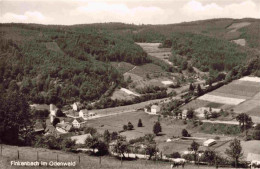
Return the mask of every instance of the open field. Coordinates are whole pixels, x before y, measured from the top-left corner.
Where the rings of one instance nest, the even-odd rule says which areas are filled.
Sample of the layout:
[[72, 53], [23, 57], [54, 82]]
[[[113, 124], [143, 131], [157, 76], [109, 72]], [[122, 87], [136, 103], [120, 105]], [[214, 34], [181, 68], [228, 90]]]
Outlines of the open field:
[[160, 75], [166, 73], [161, 67], [151, 63], [147, 63], [149, 64], [143, 64], [145, 65], [138, 66], [134, 69], [128, 72], [131, 73], [132, 73], [144, 78], [145, 78], [147, 74], [152, 75], [157, 74], [155, 75]]
[[260, 83], [260, 78], [256, 77], [250, 77], [246, 76], [238, 80], [236, 80], [213, 91], [208, 93], [189, 103], [183, 106], [182, 109], [186, 109], [191, 108], [196, 109], [200, 107], [212, 107], [217, 106], [216, 108], [226, 109], [229, 110], [233, 109], [235, 113], [248, 113], [249, 115], [256, 116], [260, 116]]
[[211, 102], [219, 103], [222, 104], [237, 105], [245, 101], [245, 99], [240, 99], [228, 97], [219, 96], [208, 94], [206, 94], [202, 96], [197, 99], [202, 100], [203, 100]]
[[114, 91], [111, 97], [112, 100], [118, 99], [119, 100], [131, 100], [135, 98], [135, 96], [131, 95], [128, 94], [121, 90], [118, 89]]
[[[145, 135], [146, 134], [153, 133], [153, 131], [152, 131], [154, 123], [158, 120], [158, 116], [149, 115], [145, 113], [142, 111], [138, 111], [136, 112], [131, 112], [114, 116], [97, 119], [89, 120], [87, 124], [89, 126], [97, 128], [98, 131], [102, 133], [107, 129], [110, 131], [120, 131], [123, 129], [123, 125], [127, 125], [129, 121], [130, 122], [134, 125], [134, 130], [123, 132], [119, 134], [126, 136], [128, 140], [140, 137]], [[164, 141], [168, 138], [172, 137], [173, 135], [176, 136], [180, 136], [181, 134], [181, 130], [186, 127], [183, 125], [174, 124], [170, 119], [162, 119], [161, 125], [162, 127], [162, 136], [156, 137], [155, 140], [160, 141]], [[137, 127], [138, 119], [141, 119], [144, 126], [145, 127]]]

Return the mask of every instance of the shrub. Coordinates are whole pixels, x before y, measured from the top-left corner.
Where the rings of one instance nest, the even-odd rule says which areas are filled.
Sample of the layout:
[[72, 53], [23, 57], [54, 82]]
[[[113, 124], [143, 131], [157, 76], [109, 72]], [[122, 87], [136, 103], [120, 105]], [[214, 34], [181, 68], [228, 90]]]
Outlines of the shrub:
[[128, 122], [127, 129], [129, 130], [133, 130], [134, 127], [131, 122]]
[[125, 132], [128, 128], [128, 126], [127, 125], [123, 125], [123, 129]]
[[185, 137], [190, 137], [190, 136], [187, 130], [185, 129], [183, 129], [182, 132], [182, 136]]
[[179, 152], [174, 152], [169, 156], [172, 158], [181, 158], [181, 156]]
[[260, 140], [260, 130], [256, 130], [256, 128], [253, 132], [253, 138], [256, 140]]

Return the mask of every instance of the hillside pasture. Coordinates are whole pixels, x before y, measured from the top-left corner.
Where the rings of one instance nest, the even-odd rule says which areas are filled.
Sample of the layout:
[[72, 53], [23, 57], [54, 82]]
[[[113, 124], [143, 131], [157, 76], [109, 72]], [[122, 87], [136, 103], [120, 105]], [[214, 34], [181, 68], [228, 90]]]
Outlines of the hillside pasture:
[[134, 69], [128, 72], [131, 73], [132, 73], [144, 78], [148, 75], [147, 74], [151, 76], [157, 75], [158, 76], [165, 73], [165, 72], [161, 67], [151, 63], [147, 63], [149, 64], [144, 64], [140, 66], [138, 66]]
[[206, 94], [202, 96], [197, 99], [202, 100], [203, 100], [211, 102], [219, 103], [222, 104], [237, 105], [245, 101], [245, 99], [240, 99], [228, 97], [219, 96], [208, 94]]
[[172, 65], [172, 64], [169, 60], [170, 55], [171, 57], [171, 48], [159, 48], [160, 44], [161, 43], [136, 43], [144, 49], [144, 51], [146, 51], [150, 56], [155, 57], [167, 63], [168, 64]]
[[226, 85], [221, 87], [221, 88], [215, 90], [215, 92], [231, 94], [236, 95], [238, 96], [234, 98], [239, 98], [239, 96], [253, 97], [256, 93], [260, 92], [260, 85], [259, 83], [246, 81], [236, 80]]
[[251, 24], [250, 22], [237, 22], [239, 23], [234, 23], [230, 25], [227, 29], [232, 29], [231, 32], [233, 32], [237, 31], [237, 30], [247, 26]]
[[111, 97], [112, 100], [116, 100], [114, 99], [121, 100], [131, 100], [135, 98], [135, 96], [127, 94], [127, 93], [119, 89], [118, 89], [114, 91]]
[[123, 74], [127, 72], [135, 67], [133, 64], [125, 62], [111, 62], [111, 65], [115, 68], [121, 73]]

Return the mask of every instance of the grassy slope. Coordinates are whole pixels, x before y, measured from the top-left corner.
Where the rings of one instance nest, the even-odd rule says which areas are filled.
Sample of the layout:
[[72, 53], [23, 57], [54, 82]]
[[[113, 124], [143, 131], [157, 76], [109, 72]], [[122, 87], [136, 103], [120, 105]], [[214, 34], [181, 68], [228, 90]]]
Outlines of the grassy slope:
[[[59, 161], [75, 161], [77, 164], [77, 166], [72, 168], [81, 169], [81, 168], [94, 169], [100, 168], [115, 169], [161, 169], [170, 168], [170, 163], [168, 162], [157, 162], [141, 160], [125, 161], [123, 161], [122, 166], [120, 160], [113, 157], [102, 157], [101, 162], [101, 166], [99, 163], [99, 158], [82, 154], [77, 154], [67, 153], [59, 151], [48, 150], [40, 149], [41, 150], [31, 148], [19, 147], [19, 151], [21, 152], [20, 159], [19, 161], [35, 161], [36, 159], [36, 151], [39, 151], [40, 160], [43, 161], [56, 161], [57, 153], [59, 156]], [[5, 149], [3, 153], [4, 157], [0, 156], [0, 168], [9, 169], [25, 169], [29, 167], [18, 167], [10, 166], [10, 161], [13, 160], [17, 160], [17, 147], [9, 147], [8, 149], [12, 151], [13, 153], [13, 157], [9, 157], [12, 155], [7, 155]], [[199, 167], [192, 165], [191, 164], [190, 166], [189, 164], [184, 167], [188, 169], [194, 169]], [[54, 168], [52, 167], [34, 167], [33, 168], [37, 169], [41, 169]], [[200, 166], [200, 168], [212, 168], [214, 167], [204, 166]], [[79, 165], [78, 160], [78, 156], [81, 156], [81, 162]], [[62, 169], [68, 168], [69, 167], [56, 167]], [[46, 155], [46, 157], [42, 157], [44, 151]], [[21, 153], [23, 152], [26, 151], [27, 153], [26, 155]]]

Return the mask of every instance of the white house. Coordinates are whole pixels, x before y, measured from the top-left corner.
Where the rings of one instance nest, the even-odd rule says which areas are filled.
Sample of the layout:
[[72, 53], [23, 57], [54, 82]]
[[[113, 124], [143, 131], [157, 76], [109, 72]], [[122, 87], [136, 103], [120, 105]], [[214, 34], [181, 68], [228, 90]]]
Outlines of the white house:
[[82, 125], [83, 124], [85, 123], [84, 119], [81, 117], [79, 118], [75, 118], [72, 122], [72, 126], [75, 128], [80, 128]]
[[79, 113], [79, 117], [83, 118], [85, 121], [88, 117], [88, 115], [89, 113], [87, 109], [82, 109], [84, 110], [80, 110]]
[[49, 114], [50, 118], [50, 122], [52, 123], [54, 119], [55, 116], [56, 118], [56, 114], [58, 109], [55, 105], [51, 104], [50, 105], [50, 116]]
[[74, 111], [78, 111], [82, 108], [82, 104], [80, 102], [77, 102], [73, 103], [72, 107]]
[[156, 113], [160, 112], [160, 107], [157, 105], [152, 105], [151, 108], [151, 114], [158, 114]]
[[203, 143], [204, 146], [209, 147], [215, 144], [216, 144], [216, 140], [212, 139], [209, 139], [204, 142]]
[[182, 111], [182, 119], [186, 119], [187, 118], [187, 114], [188, 110], [186, 109]]

